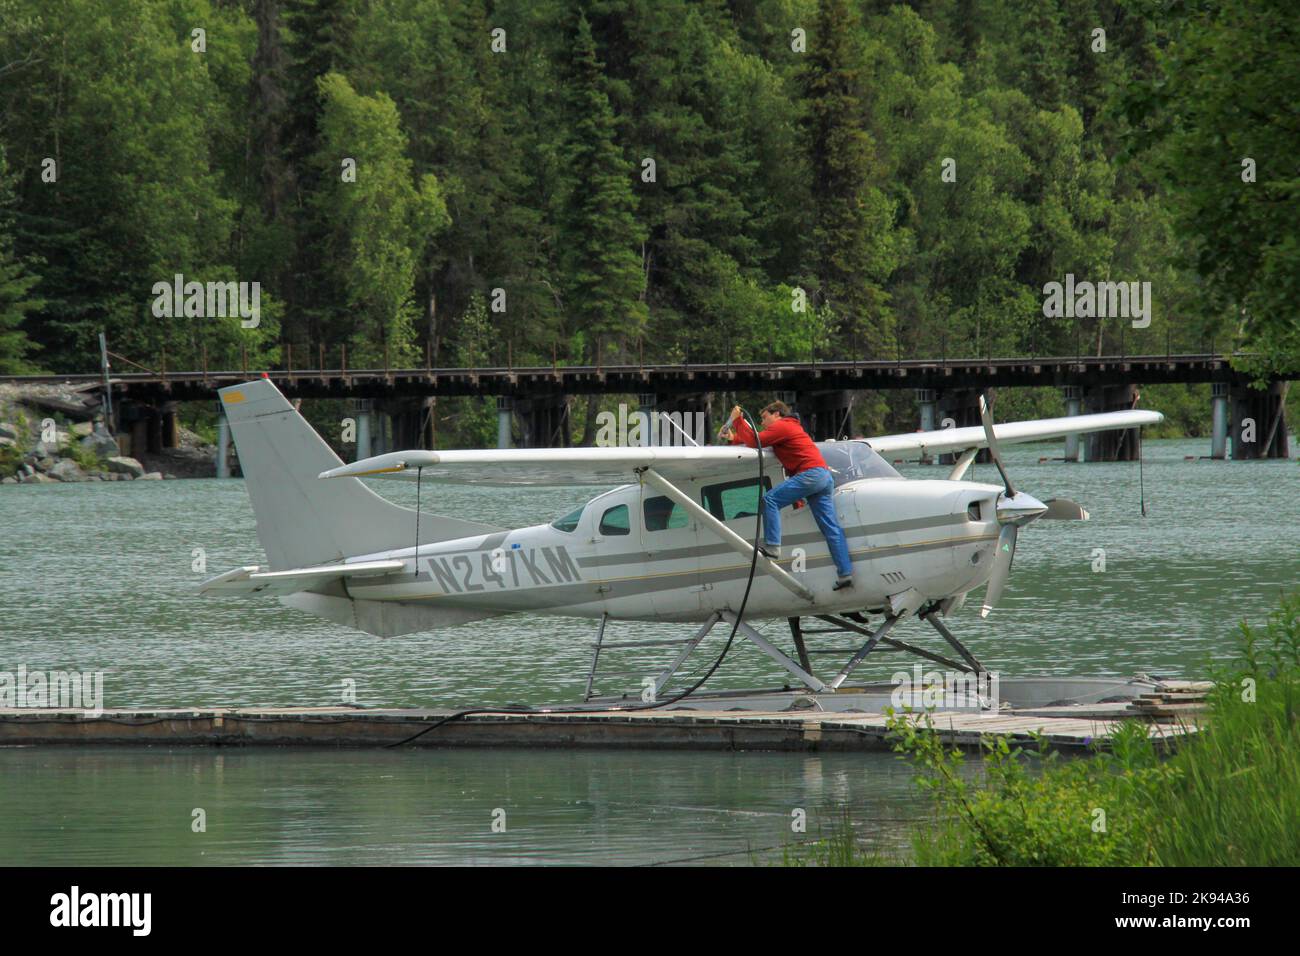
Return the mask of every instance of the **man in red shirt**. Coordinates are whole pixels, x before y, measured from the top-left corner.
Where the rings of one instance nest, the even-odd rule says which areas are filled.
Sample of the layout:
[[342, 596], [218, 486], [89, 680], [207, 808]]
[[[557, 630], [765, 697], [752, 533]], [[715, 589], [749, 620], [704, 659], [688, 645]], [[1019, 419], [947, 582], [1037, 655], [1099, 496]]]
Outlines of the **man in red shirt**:
[[826, 540], [838, 574], [834, 590], [851, 587], [853, 569], [845, 536], [837, 521], [832, 500], [834, 480], [819, 450], [785, 403], [776, 400], [760, 411], [762, 430], [756, 435], [743, 416], [740, 406], [735, 406], [721, 436], [734, 443], [756, 448], [761, 445], [772, 449], [789, 477], [762, 497], [764, 545], [760, 550], [771, 559], [779, 558], [781, 537], [780, 509], [801, 499], [807, 500], [815, 520]]

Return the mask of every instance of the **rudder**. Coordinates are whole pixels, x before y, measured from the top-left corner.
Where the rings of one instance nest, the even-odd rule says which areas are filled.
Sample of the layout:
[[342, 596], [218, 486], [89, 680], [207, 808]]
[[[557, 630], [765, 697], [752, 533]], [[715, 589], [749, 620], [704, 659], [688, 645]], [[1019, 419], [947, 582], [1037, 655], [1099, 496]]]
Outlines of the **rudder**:
[[[320, 472], [344, 464], [270, 380], [260, 379], [219, 390], [257, 521], [257, 532], [273, 571], [310, 566], [414, 545], [416, 511], [386, 501], [355, 478], [318, 480]], [[420, 544], [491, 533], [502, 530], [496, 526], [437, 515], [420, 514]]]

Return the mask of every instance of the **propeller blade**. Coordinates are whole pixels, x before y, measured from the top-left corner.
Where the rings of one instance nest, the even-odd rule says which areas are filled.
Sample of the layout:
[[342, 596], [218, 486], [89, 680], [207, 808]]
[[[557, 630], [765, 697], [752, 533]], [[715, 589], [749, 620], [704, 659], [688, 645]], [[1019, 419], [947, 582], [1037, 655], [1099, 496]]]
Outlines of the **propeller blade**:
[[980, 395], [979, 400], [980, 414], [990, 454], [1004, 482], [1007, 497], [1014, 497], [1016, 493], [1004, 466], [1002, 460], [994, 431], [992, 415], [984, 396]]
[[993, 568], [989, 578], [980, 617], [986, 618], [998, 601], [1010, 572], [1016, 545], [1018, 526], [1014, 524], [1005, 524], [999, 535]]
[[1088, 512], [1076, 502], [1066, 498], [1058, 498], [1056, 499], [1048, 499], [1044, 502], [1048, 510], [1039, 517], [1049, 520], [1091, 520]]

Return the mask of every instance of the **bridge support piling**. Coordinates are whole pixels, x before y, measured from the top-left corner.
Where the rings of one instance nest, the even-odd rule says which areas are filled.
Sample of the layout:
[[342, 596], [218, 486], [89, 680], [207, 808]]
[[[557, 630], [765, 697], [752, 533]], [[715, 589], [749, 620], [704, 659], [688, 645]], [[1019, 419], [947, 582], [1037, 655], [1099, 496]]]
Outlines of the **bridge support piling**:
[[[1078, 416], [1081, 412], [1083, 393], [1082, 387], [1076, 386], [1065, 386], [1063, 390], [1066, 408], [1066, 416], [1071, 417]], [[1066, 436], [1063, 461], [1072, 462], [1079, 462], [1079, 436], [1075, 435]]]
[[659, 401], [659, 396], [655, 393], [638, 393], [638, 411], [644, 415], [640, 445], [646, 447], [659, 444], [660, 427], [657, 413]]
[[[936, 430], [938, 426], [936, 418], [937, 408], [937, 392], [933, 389], [920, 388], [915, 391], [919, 412], [919, 429], [924, 432]], [[923, 456], [921, 460], [922, 464], [933, 464], [933, 459], [928, 456]]]
[[[1086, 436], [1086, 460], [1090, 462], [1103, 461], [1134, 461], [1140, 456], [1140, 428], [1092, 433]], [[1130, 410], [1134, 407], [1137, 389], [1135, 385], [1100, 386], [1086, 389], [1085, 402], [1090, 413]]]
[[217, 426], [217, 444], [216, 477], [222, 479], [230, 477], [229, 454], [231, 439], [230, 425], [223, 411], [219, 405], [219, 414]]
[[1231, 402], [1233, 413], [1229, 425], [1233, 460], [1245, 460], [1289, 457], [1287, 430], [1284, 418], [1285, 382], [1274, 382], [1265, 390], [1252, 389], [1245, 384], [1234, 385], [1231, 390]]
[[354, 412], [356, 420], [356, 445], [355, 460], [361, 460], [372, 456], [371, 430], [372, 416], [372, 401], [368, 399], [355, 399], [354, 404]]
[[[938, 393], [937, 407], [940, 418], [939, 428], [946, 427], [945, 423], [950, 419], [953, 423], [951, 427], [961, 428], [981, 425], [979, 406], [979, 399], [982, 393], [981, 389], [960, 388], [943, 390]], [[939, 458], [939, 464], [950, 466], [955, 464], [961, 453], [942, 453]], [[980, 449], [975, 458], [975, 463], [989, 463], [991, 459], [987, 449]]]
[[162, 406], [161, 417], [161, 440], [163, 448], [173, 449], [179, 446], [179, 434], [178, 407], [176, 402], [167, 402]]
[[803, 393], [799, 405], [799, 411], [804, 425], [816, 441], [848, 437], [853, 433], [852, 413], [852, 394], [847, 390], [837, 390]]
[[1211, 459], [1223, 460], [1227, 458], [1227, 452], [1229, 425], [1229, 387], [1227, 383], [1216, 382], [1211, 385], [1212, 419]]
[[563, 395], [541, 397], [519, 401], [516, 406], [523, 428], [523, 446], [540, 448], [551, 447], [568, 447], [568, 403]]
[[498, 396], [496, 401], [498, 418], [497, 425], [497, 449], [505, 449], [513, 446], [512, 435], [512, 422], [515, 402], [512, 396]]

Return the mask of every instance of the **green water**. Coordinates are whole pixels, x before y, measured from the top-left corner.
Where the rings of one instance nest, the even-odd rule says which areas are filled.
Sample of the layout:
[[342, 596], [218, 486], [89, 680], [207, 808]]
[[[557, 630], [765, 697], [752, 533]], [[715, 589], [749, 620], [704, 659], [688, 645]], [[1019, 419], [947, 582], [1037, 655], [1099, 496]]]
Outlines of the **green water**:
[[[887, 755], [679, 754], [48, 750], [0, 749], [0, 859], [1, 863], [562, 862], [750, 862], [750, 850], [789, 840], [792, 808], [809, 811], [810, 829], [848, 805], [861, 834], [888, 844], [920, 810], [906, 769]], [[573, 701], [581, 696], [593, 633], [590, 621], [510, 616], [433, 634], [381, 639], [314, 619], [269, 600], [202, 600], [193, 593], [199, 580], [234, 566], [264, 561], [242, 481], [8, 486], [0, 490], [0, 669], [104, 671], [104, 707], [337, 704], [349, 679], [362, 706], [436, 706]], [[1148, 517], [1140, 516], [1138, 465], [1040, 463], [1057, 445], [1010, 449], [1009, 466], [1017, 486], [1040, 498], [1072, 496], [1092, 512], [1091, 522], [1039, 522], [1022, 533], [1012, 576], [1000, 606], [986, 622], [969, 606], [951, 624], [988, 667], [1007, 675], [1203, 675], [1212, 660], [1230, 653], [1229, 638], [1239, 618], [1261, 621], [1281, 590], [1300, 583], [1300, 472], [1295, 461], [1246, 463], [1183, 460], [1207, 452], [1208, 441], [1147, 442], [1144, 480]], [[441, 488], [423, 497], [426, 509], [511, 527], [550, 519], [589, 497], [584, 491]], [[782, 682], [769, 659], [742, 643], [710, 683], [711, 688], [769, 686]], [[609, 661], [628, 674], [600, 689], [635, 687], [663, 658], [644, 651]], [[609, 639], [681, 634], [673, 628], [617, 625]], [[886, 679], [902, 662], [893, 655], [865, 664], [856, 674]], [[698, 657], [702, 669], [726, 637], [719, 628]], [[912, 621], [898, 635], [929, 644], [933, 635]], [[413, 487], [385, 483], [388, 496], [413, 504]], [[190, 832], [194, 807], [207, 809], [207, 833]], [[506, 810], [506, 832], [491, 832], [492, 810]], [[907, 474], [941, 477], [944, 469], [907, 466]], [[203, 549], [207, 569], [193, 570], [195, 548]], [[977, 478], [996, 481], [992, 466], [980, 466]], [[1096, 573], [1097, 548], [1105, 551], [1105, 572]], [[780, 640], [783, 623], [760, 628]]]

